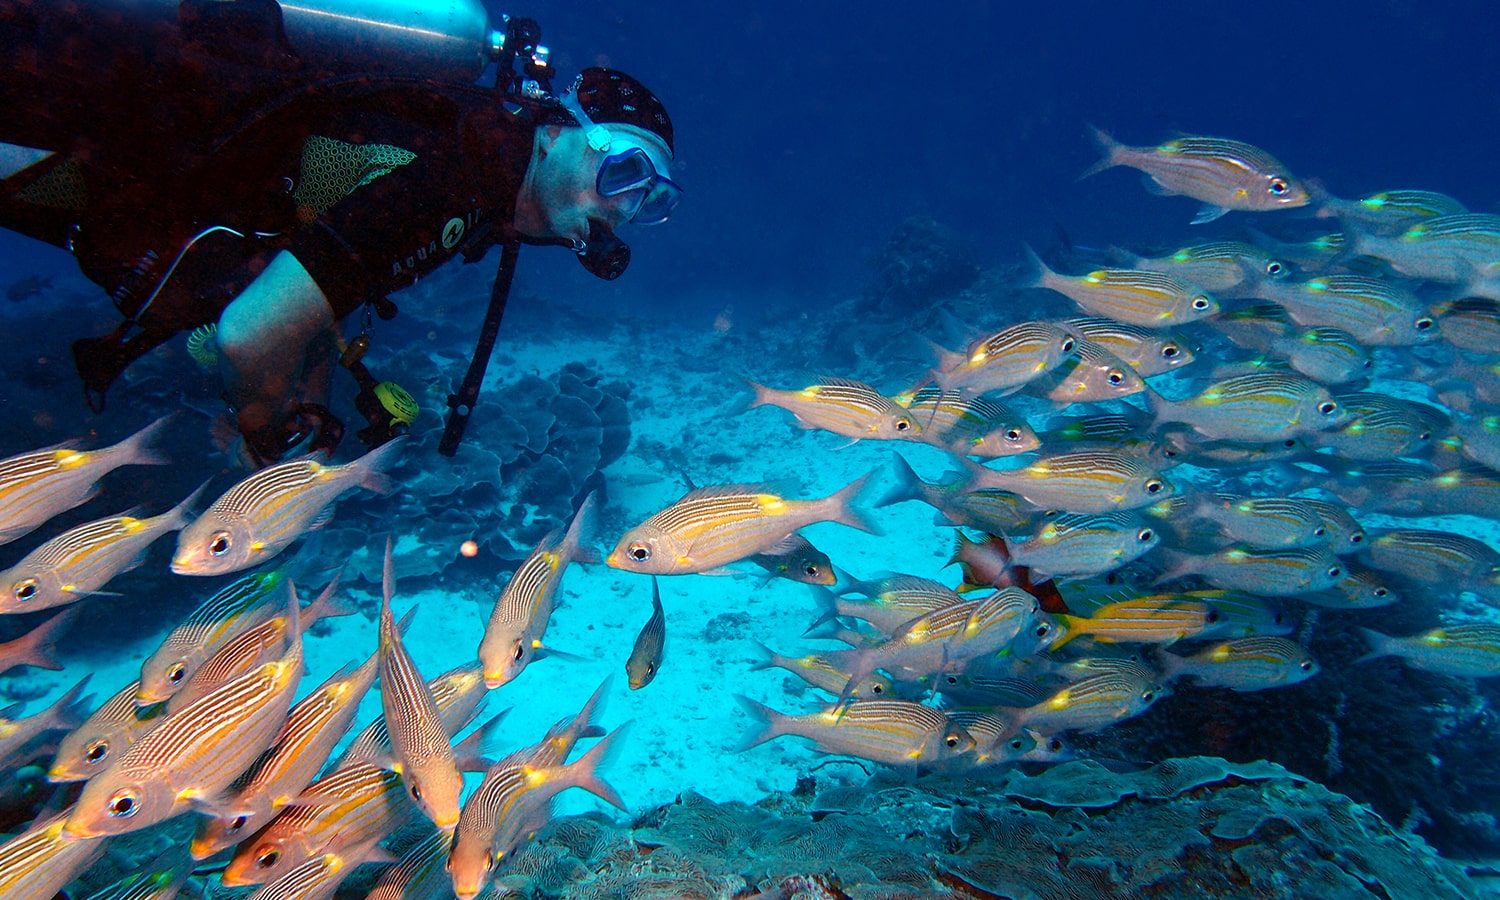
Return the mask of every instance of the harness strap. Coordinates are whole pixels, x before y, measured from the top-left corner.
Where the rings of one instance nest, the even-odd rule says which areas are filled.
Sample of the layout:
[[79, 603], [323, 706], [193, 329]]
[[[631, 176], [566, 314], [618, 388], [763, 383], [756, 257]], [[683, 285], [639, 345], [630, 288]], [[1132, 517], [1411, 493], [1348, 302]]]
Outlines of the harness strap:
[[475, 350], [465, 377], [457, 392], [448, 395], [447, 404], [450, 410], [437, 452], [450, 457], [455, 455], [476, 402], [501, 324], [516, 268], [520, 244], [515, 238], [504, 241], [499, 268], [493, 283], [491, 297]]

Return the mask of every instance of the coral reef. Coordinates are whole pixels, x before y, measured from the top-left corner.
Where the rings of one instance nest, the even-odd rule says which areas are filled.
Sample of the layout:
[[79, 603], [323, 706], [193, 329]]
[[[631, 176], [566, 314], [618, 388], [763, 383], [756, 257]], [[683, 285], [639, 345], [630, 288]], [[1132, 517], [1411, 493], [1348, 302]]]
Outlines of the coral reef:
[[878, 304], [895, 307], [923, 306], [963, 290], [973, 284], [979, 274], [972, 247], [961, 235], [927, 216], [914, 216], [899, 224], [875, 259], [876, 276], [868, 290], [869, 297]]

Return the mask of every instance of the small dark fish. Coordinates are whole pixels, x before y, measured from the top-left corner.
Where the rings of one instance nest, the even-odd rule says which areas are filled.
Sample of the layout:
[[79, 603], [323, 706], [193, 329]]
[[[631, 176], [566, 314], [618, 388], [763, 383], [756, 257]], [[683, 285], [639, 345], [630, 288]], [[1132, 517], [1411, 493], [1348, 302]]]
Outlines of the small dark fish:
[[652, 581], [653, 593], [652, 597], [653, 613], [638, 635], [626, 666], [630, 690], [639, 690], [649, 684], [656, 676], [662, 663], [666, 636], [664, 614], [660, 596], [658, 579], [653, 575]]
[[799, 533], [794, 533], [763, 553], [753, 554], [748, 560], [767, 570], [770, 578], [781, 577], [796, 582], [813, 585], [834, 585], [838, 579], [830, 558]]

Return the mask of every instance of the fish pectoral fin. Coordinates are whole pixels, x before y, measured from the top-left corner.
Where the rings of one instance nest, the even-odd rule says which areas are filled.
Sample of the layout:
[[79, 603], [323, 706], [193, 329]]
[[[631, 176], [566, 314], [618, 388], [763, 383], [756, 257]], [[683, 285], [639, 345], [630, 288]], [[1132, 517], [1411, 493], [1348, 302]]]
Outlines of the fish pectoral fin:
[[1152, 176], [1148, 174], [1143, 176], [1142, 181], [1144, 189], [1148, 192], [1156, 196], [1176, 196], [1176, 192], [1167, 187]]
[[1229, 212], [1227, 208], [1212, 204], [1205, 203], [1201, 207], [1190, 223], [1195, 225], [1208, 223], [1217, 220]]

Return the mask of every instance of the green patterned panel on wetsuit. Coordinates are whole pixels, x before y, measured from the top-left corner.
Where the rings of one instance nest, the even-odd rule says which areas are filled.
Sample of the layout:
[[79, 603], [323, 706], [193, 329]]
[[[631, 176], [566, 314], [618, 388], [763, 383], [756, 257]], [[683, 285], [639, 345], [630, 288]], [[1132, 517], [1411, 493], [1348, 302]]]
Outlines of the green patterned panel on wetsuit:
[[87, 193], [80, 166], [76, 160], [69, 159], [57, 165], [38, 179], [15, 194], [15, 198], [23, 202], [57, 209], [82, 210], [87, 206]]
[[305, 221], [311, 221], [357, 188], [374, 180], [415, 159], [417, 155], [402, 148], [385, 144], [355, 144], [315, 135], [308, 138], [304, 145], [299, 182], [293, 192], [298, 208], [298, 215]]

